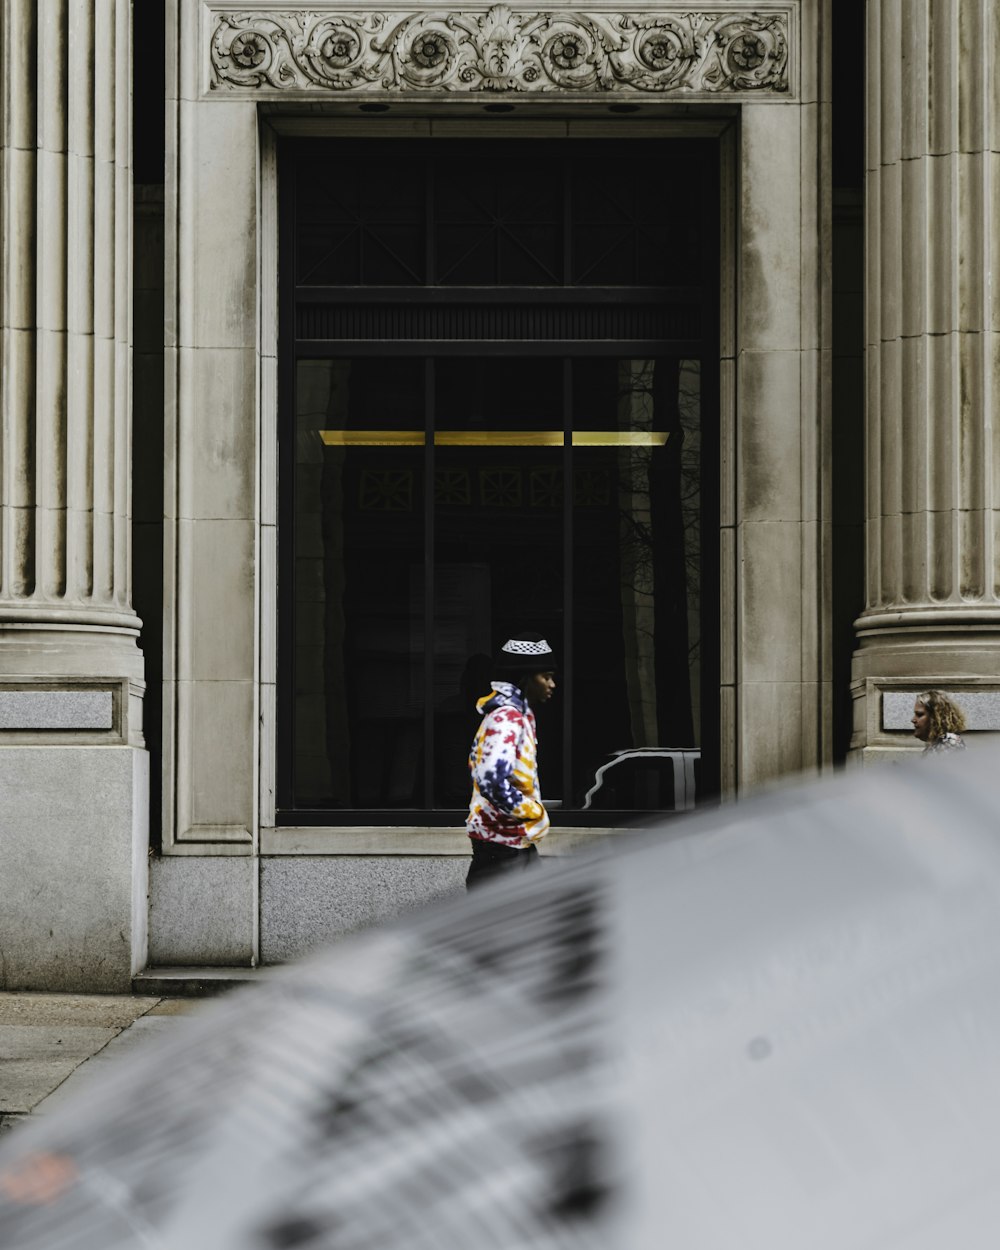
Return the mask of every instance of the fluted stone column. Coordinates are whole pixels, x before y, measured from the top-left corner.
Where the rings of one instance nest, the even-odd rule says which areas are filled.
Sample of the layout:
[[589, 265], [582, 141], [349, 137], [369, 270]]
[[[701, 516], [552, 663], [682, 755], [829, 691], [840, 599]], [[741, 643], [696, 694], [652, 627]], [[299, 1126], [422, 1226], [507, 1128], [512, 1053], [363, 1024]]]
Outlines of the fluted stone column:
[[883, 710], [882, 692], [939, 685], [960, 692], [1000, 689], [1000, 432], [996, 428], [1000, 359], [1000, 17], [994, 0], [868, 0], [866, 229], [867, 233], [867, 606], [856, 624], [854, 750], [871, 756], [906, 745], [905, 731], [893, 733]]
[[137, 645], [140, 624], [130, 603], [131, 241], [131, 52], [129, 0], [4, 0], [0, 44], [0, 294], [2, 461], [0, 472], [0, 823], [0, 985], [68, 985], [78, 988], [124, 987], [143, 954], [148, 767], [141, 734], [142, 657]]

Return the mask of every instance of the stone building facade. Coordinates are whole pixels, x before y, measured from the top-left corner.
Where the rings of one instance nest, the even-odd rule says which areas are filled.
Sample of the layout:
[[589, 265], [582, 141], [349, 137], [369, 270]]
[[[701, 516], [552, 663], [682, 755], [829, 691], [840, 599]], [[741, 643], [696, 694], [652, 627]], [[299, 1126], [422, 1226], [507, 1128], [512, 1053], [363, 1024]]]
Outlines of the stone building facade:
[[[0, 985], [121, 990], [145, 966], [267, 963], [460, 886], [467, 856], [450, 761], [463, 740], [466, 686], [499, 634], [539, 618], [562, 654], [564, 710], [551, 724], [556, 852], [617, 826], [639, 807], [679, 807], [681, 761], [703, 797], [731, 796], [779, 776], [908, 751], [908, 698], [932, 684], [961, 693], [974, 727], [990, 728], [1000, 683], [997, 394], [1000, 299], [991, 277], [1000, 224], [1000, 18], [987, 0], [604, 6], [478, 4], [444, 10], [242, 0], [8, 0], [0, 33], [0, 412]], [[655, 768], [600, 808], [593, 780], [620, 747]], [[588, 728], [595, 701], [612, 730]], [[511, 543], [530, 558], [505, 564]]]

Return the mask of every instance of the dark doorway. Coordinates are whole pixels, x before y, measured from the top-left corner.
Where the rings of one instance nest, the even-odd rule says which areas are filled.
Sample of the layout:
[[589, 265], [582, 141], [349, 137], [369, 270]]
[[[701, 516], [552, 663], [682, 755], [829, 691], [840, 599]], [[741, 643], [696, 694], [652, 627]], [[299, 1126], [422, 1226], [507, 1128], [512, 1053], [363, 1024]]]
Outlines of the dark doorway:
[[543, 631], [559, 655], [559, 693], [539, 715], [542, 788], [557, 823], [609, 823], [628, 812], [682, 808], [681, 794], [713, 795], [718, 778], [718, 158], [716, 145], [699, 140], [288, 141], [280, 153], [281, 222], [280, 427], [279, 820], [285, 823], [453, 823], [468, 800], [467, 754], [496, 646], [521, 627]]

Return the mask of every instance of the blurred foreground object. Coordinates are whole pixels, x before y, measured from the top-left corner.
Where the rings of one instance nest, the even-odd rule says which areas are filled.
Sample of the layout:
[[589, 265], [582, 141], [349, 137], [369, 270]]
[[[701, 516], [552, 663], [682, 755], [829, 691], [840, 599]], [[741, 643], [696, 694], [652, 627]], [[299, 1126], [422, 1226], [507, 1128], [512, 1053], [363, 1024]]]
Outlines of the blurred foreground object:
[[680, 837], [653, 828], [598, 855], [546, 866], [530, 881], [503, 884], [339, 946], [219, 1005], [49, 1117], [15, 1132], [0, 1151], [0, 1245], [25, 1250], [127, 1247], [342, 1250], [537, 1250], [612, 1247], [616, 1250], [858, 1250], [862, 1247], [993, 1249], [1000, 1223], [1000, 833], [996, 756], [985, 748], [939, 768], [884, 768], [758, 799], [683, 823]]

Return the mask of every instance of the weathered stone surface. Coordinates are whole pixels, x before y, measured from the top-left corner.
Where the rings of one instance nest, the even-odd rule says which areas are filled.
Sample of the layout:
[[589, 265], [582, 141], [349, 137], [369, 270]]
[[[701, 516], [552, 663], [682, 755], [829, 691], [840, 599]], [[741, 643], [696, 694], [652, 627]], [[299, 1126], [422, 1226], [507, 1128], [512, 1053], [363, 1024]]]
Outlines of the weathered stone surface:
[[56, 1108], [88, 1087], [97, 1079], [137, 1051], [147, 1047], [178, 1027], [178, 1021], [173, 1017], [144, 1015], [127, 1028], [108, 1040], [106, 1044], [74, 1069], [72, 1073], [34, 1106], [34, 1114], [43, 1114]]
[[[1000, 57], [991, 5], [955, 6], [951, 0], [932, 0], [912, 15], [897, 4], [868, 5], [868, 100], [866, 169], [867, 569], [866, 609], [857, 623], [858, 647], [854, 659], [855, 751], [882, 753], [893, 744], [881, 735], [908, 728], [910, 714], [896, 708], [902, 693], [896, 680], [882, 710], [882, 682], [910, 676], [913, 690], [993, 676], [970, 704], [974, 728], [993, 728], [1000, 681], [1000, 581], [997, 576], [1000, 442], [1000, 357], [995, 350], [997, 298], [989, 280], [1000, 208], [1000, 181], [991, 172], [1000, 143], [1000, 110], [995, 106]], [[961, 27], [959, 44], [950, 38]]]
[[37, 1105], [70, 1076], [86, 1056], [80, 1056], [75, 1058], [61, 1059], [38, 1059], [12, 1060], [3, 1062], [3, 1086], [0, 1092], [0, 1112], [23, 1114], [33, 1111]]
[[100, 1029], [119, 1029], [127, 1026], [159, 1002], [156, 997], [88, 994], [78, 994], [0, 993], [0, 1026], [27, 1026], [66, 1027]]
[[88, 1027], [81, 1025], [46, 1025], [42, 1024], [20, 1025], [0, 1025], [0, 1053], [6, 1062], [16, 1063], [36, 1060], [42, 1062], [55, 1061], [75, 1062], [89, 1057], [105, 1046], [120, 1031], [113, 1028]]
[[84, 691], [24, 690], [0, 691], [0, 729], [80, 729], [103, 730], [113, 727], [113, 696], [111, 691], [89, 690]]
[[[978, 692], [946, 691], [963, 710], [968, 731], [1000, 731], [1000, 690]], [[882, 725], [885, 730], [911, 730], [914, 702], [920, 690], [888, 692], [883, 693]]]
[[204, 1004], [193, 1000], [160, 999], [152, 996], [42, 993], [0, 993], [0, 1133], [14, 1129], [30, 1115], [42, 1113], [62, 1103], [108, 1068], [179, 1027], [179, 1017], [199, 1011]]
[[296, 856], [263, 859], [261, 877], [261, 958], [264, 963], [282, 962], [296, 957], [316, 946], [350, 932], [388, 921], [410, 908], [463, 890], [469, 860], [451, 856], [429, 857], [353, 856], [322, 858]]
[[161, 1000], [148, 1011], [147, 1015], [151, 1017], [166, 1016], [181, 1016], [193, 1014], [200, 1010], [204, 1004], [199, 1000], [188, 998], [171, 998]]
[[4, 8], [0, 61], [5, 103], [0, 120], [0, 216], [4, 229], [0, 327], [3, 362], [3, 484], [0, 488], [0, 546], [5, 556], [0, 588], [0, 671], [8, 678], [57, 686], [62, 678], [122, 682], [122, 746], [66, 747], [74, 732], [112, 730], [113, 696], [105, 690], [7, 692], [0, 699], [0, 728], [7, 729], [0, 751], [0, 987], [127, 989], [132, 971], [145, 960], [146, 859], [148, 835], [148, 763], [142, 737], [143, 660], [137, 644], [140, 622], [132, 607], [130, 546], [132, 237], [130, 0], [79, 0], [71, 5], [39, 6], [31, 0], [11, 0]]
[[148, 842], [148, 755], [131, 747], [12, 746], [0, 749], [0, 921], [0, 988], [20, 989], [128, 991], [133, 973], [145, 963]]
[[250, 964], [253, 956], [254, 903], [253, 878], [257, 863], [248, 857], [191, 857], [169, 856], [152, 860], [150, 866], [149, 958], [151, 965], [203, 965]]

